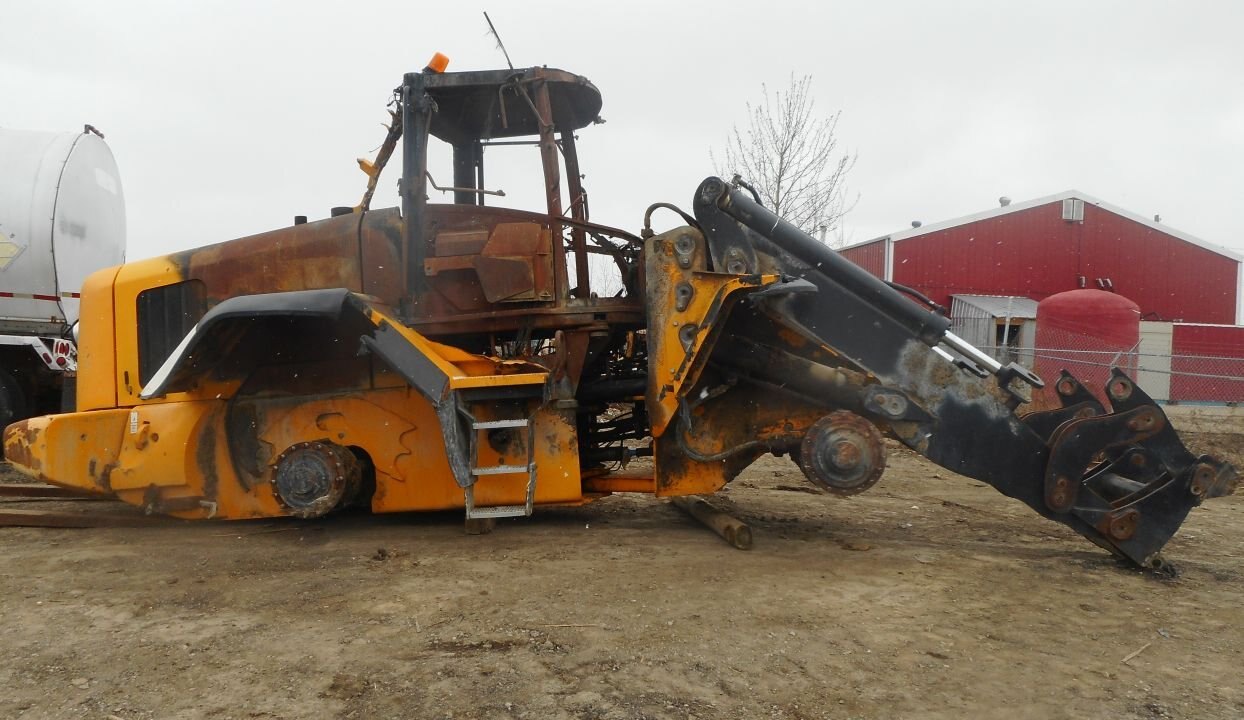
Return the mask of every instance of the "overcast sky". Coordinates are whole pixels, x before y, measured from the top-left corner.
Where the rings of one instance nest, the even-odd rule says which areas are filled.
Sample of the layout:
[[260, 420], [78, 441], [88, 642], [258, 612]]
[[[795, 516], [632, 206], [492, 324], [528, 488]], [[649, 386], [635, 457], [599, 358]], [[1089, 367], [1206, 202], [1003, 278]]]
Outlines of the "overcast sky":
[[[371, 154], [383, 137], [386, 101], [405, 71], [420, 70], [435, 50], [449, 55], [451, 71], [504, 66], [480, 14], [487, 8], [517, 66], [549, 65], [587, 76], [603, 91], [606, 124], [581, 131], [580, 150], [595, 221], [637, 231], [646, 205], [665, 200], [687, 207], [697, 183], [713, 171], [709, 148], [722, 148], [732, 126], [745, 122], [745, 101], [759, 99], [762, 82], [781, 88], [792, 74], [812, 74], [818, 110], [841, 110], [840, 143], [859, 156], [848, 182], [860, 200], [844, 224], [847, 241], [860, 241], [907, 227], [913, 219], [929, 223], [992, 208], [1001, 194], [1020, 201], [1074, 188], [1212, 242], [1244, 252], [1244, 41], [1244, 2], [754, 2], [494, 3], [350, 2], [131, 2], [2, 0], [0, 21], [0, 127], [75, 130], [88, 121], [105, 132], [118, 162], [127, 198], [131, 260], [286, 226], [296, 214], [325, 217], [332, 205], [356, 205], [366, 182], [353, 159]], [[490, 152], [490, 175], [516, 200], [539, 197], [538, 179], [526, 193], [509, 170], [538, 170], [535, 149]], [[396, 164], [383, 178], [375, 207], [396, 204]]]

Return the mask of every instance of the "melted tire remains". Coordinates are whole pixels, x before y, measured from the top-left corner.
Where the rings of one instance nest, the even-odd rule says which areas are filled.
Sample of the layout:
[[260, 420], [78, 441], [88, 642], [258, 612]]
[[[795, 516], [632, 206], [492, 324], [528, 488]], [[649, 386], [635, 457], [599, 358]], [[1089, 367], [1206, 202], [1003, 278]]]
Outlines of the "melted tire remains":
[[316, 441], [300, 443], [289, 448], [278, 459], [274, 481], [275, 491], [280, 501], [289, 511], [290, 515], [301, 518], [321, 517], [337, 507], [350, 503], [356, 497], [361, 483], [362, 469], [357, 457], [347, 448], [332, 443]]

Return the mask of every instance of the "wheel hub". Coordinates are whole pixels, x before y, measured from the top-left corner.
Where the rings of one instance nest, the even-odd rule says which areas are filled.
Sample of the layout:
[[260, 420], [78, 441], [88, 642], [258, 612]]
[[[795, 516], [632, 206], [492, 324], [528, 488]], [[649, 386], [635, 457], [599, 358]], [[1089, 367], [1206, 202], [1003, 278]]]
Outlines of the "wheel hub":
[[275, 491], [282, 504], [296, 517], [307, 518], [320, 517], [336, 507], [352, 500], [357, 493], [361, 474], [360, 465], [351, 451], [341, 446], [323, 442], [307, 442], [295, 445], [285, 451], [278, 459], [274, 482]]
[[816, 485], [831, 493], [841, 495], [853, 495], [868, 489], [879, 479], [885, 468], [885, 450], [881, 434], [874, 425], [858, 415], [845, 411], [836, 411], [820, 419], [809, 428], [799, 448], [798, 462], [806, 477]]

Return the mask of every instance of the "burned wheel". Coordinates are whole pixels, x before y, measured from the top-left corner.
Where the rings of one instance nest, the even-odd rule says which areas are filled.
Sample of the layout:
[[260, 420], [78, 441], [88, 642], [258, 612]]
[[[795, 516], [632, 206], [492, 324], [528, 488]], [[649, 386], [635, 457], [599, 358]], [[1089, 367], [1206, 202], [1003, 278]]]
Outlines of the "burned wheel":
[[792, 454], [808, 479], [828, 492], [839, 495], [852, 495], [868, 490], [881, 476], [885, 467], [885, 451], [882, 436], [874, 425], [858, 415], [845, 411], [836, 411], [818, 420], [806, 433], [797, 454]]
[[274, 481], [274, 488], [279, 499], [292, 515], [303, 518], [319, 517], [337, 507], [351, 502], [358, 492], [362, 473], [360, 463], [348, 448], [326, 442], [305, 442], [293, 446], [285, 451], [278, 460]]

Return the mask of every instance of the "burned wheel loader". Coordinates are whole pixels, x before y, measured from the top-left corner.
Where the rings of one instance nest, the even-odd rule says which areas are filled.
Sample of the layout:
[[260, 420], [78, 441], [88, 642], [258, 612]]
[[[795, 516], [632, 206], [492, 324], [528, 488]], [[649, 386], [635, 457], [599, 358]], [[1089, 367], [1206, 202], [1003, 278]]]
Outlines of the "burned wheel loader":
[[[77, 412], [30, 419], [7, 428], [4, 449], [12, 465], [46, 482], [106, 493], [154, 512], [189, 518], [316, 517], [354, 503], [378, 512], [464, 509], [468, 519], [530, 515], [536, 506], [582, 503], [624, 490], [670, 496], [713, 493], [763, 454], [789, 455], [816, 487], [846, 496], [867, 490], [882, 475], [887, 435], [952, 471], [981, 480], [1131, 562], [1151, 567], [1192, 506], [1234, 490], [1238, 476], [1228, 464], [1186, 450], [1157, 404], [1117, 369], [1105, 390], [1109, 408], [1066, 373], [1055, 381], [1061, 409], [1017, 415], [1040, 380], [1020, 365], [1002, 365], [948, 332], [949, 320], [922, 304], [919, 294], [878, 280], [768, 211], [743, 189], [713, 177], [699, 185], [683, 227], [655, 235], [649, 228], [654, 204], [639, 235], [592, 222], [574, 134], [599, 118], [601, 95], [587, 79], [552, 68], [408, 73], [396, 93], [393, 123], [375, 163], [360, 161], [370, 180], [362, 203], [319, 221], [100, 271], [84, 286]], [[484, 156], [525, 149], [543, 179], [544, 203], [539, 213], [486, 204], [508, 197], [486, 183]], [[400, 143], [400, 208], [369, 209], [377, 177]], [[592, 286], [600, 261], [617, 272], [614, 288]], [[438, 176], [433, 141], [450, 150]]]

